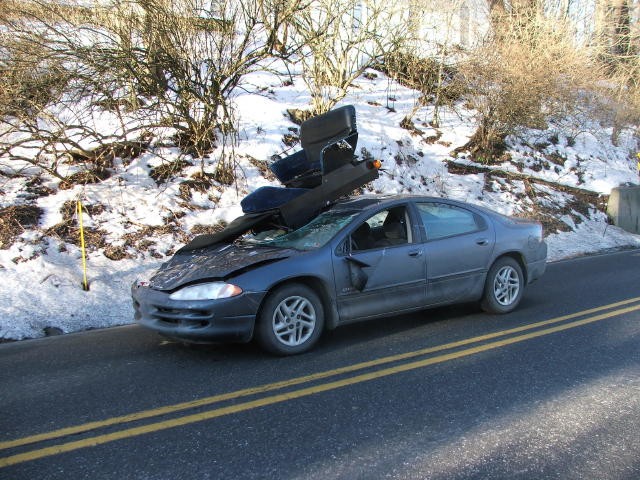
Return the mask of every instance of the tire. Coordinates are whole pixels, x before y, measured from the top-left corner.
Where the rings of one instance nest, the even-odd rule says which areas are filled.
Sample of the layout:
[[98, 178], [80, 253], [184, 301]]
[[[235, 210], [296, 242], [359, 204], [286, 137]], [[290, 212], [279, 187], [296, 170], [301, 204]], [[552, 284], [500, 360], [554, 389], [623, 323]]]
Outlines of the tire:
[[494, 314], [504, 314], [513, 311], [518, 305], [522, 297], [524, 289], [524, 278], [521, 266], [516, 260], [510, 257], [502, 257], [497, 260], [489, 270], [485, 284], [484, 294], [481, 303], [481, 308], [486, 312]]
[[300, 284], [287, 284], [277, 289], [268, 295], [259, 313], [256, 328], [256, 338], [261, 347], [271, 353], [282, 356], [299, 354], [310, 350], [320, 338], [324, 327], [324, 308], [320, 297], [307, 286]]

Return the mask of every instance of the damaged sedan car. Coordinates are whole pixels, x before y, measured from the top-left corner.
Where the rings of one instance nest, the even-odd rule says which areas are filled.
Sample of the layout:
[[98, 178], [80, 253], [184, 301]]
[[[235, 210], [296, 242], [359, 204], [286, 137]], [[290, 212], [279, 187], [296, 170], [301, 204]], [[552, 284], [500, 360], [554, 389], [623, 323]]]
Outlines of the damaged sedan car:
[[547, 250], [540, 223], [505, 216], [471, 204], [439, 198], [415, 196], [363, 196], [348, 198], [343, 197], [378, 176], [379, 164], [354, 157], [356, 139], [355, 110], [349, 105], [304, 122], [301, 129], [303, 151], [274, 163], [271, 167], [285, 187], [261, 187], [242, 201], [244, 214], [218, 233], [196, 237], [146, 281], [138, 281], [131, 286], [136, 320], [142, 325], [168, 337], [190, 342], [248, 342], [254, 337], [265, 350], [280, 355], [298, 354], [311, 349], [325, 330], [356, 321], [399, 314], [447, 304], [478, 301], [487, 313], [508, 313], [517, 307], [527, 285], [544, 274]]

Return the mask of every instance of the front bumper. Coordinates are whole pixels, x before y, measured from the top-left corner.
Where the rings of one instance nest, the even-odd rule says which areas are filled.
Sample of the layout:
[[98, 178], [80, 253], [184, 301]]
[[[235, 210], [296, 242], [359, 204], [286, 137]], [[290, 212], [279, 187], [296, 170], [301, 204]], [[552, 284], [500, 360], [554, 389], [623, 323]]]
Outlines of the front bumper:
[[257, 311], [266, 292], [246, 292], [232, 298], [213, 300], [187, 301], [178, 301], [169, 299], [169, 293], [152, 289], [147, 286], [133, 284], [131, 290], [135, 320], [140, 324], [165, 336], [192, 342], [248, 342], [252, 339]]

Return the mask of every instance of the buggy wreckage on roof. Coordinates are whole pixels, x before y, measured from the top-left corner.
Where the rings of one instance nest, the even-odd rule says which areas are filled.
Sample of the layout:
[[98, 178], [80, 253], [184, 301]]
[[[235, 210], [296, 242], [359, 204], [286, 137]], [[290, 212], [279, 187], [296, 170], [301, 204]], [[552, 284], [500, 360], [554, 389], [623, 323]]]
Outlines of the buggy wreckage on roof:
[[261, 187], [240, 201], [244, 214], [232, 222], [222, 232], [197, 237], [182, 249], [190, 250], [213, 244], [232, 241], [250, 229], [267, 229], [274, 226], [296, 229], [304, 225], [334, 201], [377, 178], [379, 162], [359, 161], [355, 155], [358, 137], [355, 108], [349, 105], [307, 120], [301, 125], [300, 138], [303, 149], [271, 164], [269, 168], [285, 187]]
[[131, 287], [136, 319], [140, 324], [169, 337], [189, 342], [248, 341], [255, 337], [265, 350], [281, 355], [301, 353], [313, 347], [324, 330], [349, 322], [423, 309], [431, 306], [479, 300], [486, 312], [509, 313], [519, 304], [526, 285], [540, 277], [545, 270], [547, 250], [540, 223], [507, 217], [473, 205], [446, 199], [412, 196], [366, 196], [340, 199], [379, 176], [378, 163], [358, 159], [354, 154], [358, 138], [354, 107], [346, 106], [302, 123], [300, 136], [303, 150], [275, 162], [270, 167], [285, 187], [261, 187], [241, 201], [244, 214], [217, 234], [199, 236], [182, 248], [147, 281], [138, 281]]

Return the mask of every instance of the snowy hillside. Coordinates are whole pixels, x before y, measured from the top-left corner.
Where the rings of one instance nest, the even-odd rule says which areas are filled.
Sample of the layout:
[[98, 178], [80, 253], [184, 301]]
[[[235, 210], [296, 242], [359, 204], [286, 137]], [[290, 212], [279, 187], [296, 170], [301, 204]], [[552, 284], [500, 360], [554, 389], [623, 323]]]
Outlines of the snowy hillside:
[[[18, 232], [14, 242], [5, 230], [0, 247], [0, 270], [3, 284], [0, 293], [0, 339], [22, 339], [133, 322], [128, 288], [136, 277], [145, 275], [196, 234], [216, 230], [242, 213], [238, 203], [246, 194], [263, 185], [277, 184], [265, 169], [271, 156], [282, 152], [295, 142], [298, 126], [291, 121], [287, 109], [306, 109], [310, 99], [302, 80], [286, 87], [278, 77], [264, 72], [246, 76], [244, 92], [235, 99], [240, 135], [235, 151], [237, 181], [228, 186], [201, 172], [201, 160], [182, 155], [174, 145], [151, 145], [144, 150], [116, 158], [109, 177], [99, 182], [67, 188], [56, 179], [42, 176], [40, 182], [26, 182], [24, 177], [10, 174], [17, 166], [0, 158], [1, 208], [28, 204], [43, 209], [38, 225]], [[412, 193], [454, 198], [488, 207], [505, 214], [534, 217], [545, 225], [550, 261], [622, 246], [640, 246], [640, 238], [608, 224], [602, 209], [613, 186], [638, 181], [633, 160], [638, 140], [624, 132], [617, 147], [609, 143], [610, 132], [597, 125], [579, 124], [528, 132], [524, 139], [510, 139], [510, 148], [502, 164], [489, 167], [476, 163], [462, 152], [453, 158], [452, 151], [466, 143], [474, 130], [473, 113], [462, 108], [442, 112], [441, 126], [435, 130], [426, 123], [432, 116], [429, 106], [419, 111], [412, 131], [398, 126], [419, 95], [391, 81], [380, 72], [372, 71], [361, 77], [342, 104], [356, 105], [359, 135], [358, 154], [382, 160], [384, 173], [368, 188], [375, 193]], [[80, 199], [85, 207], [83, 218], [87, 231], [89, 292], [81, 290], [82, 268], [74, 204]], [[222, 147], [203, 160], [205, 174], [214, 172]]]

